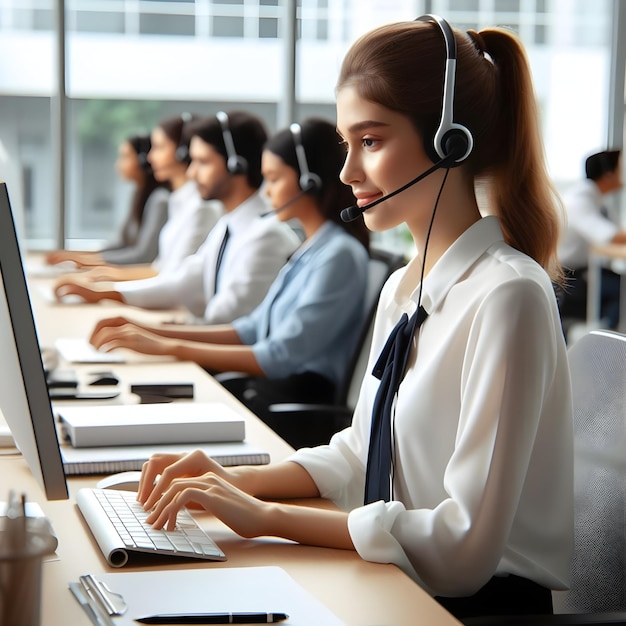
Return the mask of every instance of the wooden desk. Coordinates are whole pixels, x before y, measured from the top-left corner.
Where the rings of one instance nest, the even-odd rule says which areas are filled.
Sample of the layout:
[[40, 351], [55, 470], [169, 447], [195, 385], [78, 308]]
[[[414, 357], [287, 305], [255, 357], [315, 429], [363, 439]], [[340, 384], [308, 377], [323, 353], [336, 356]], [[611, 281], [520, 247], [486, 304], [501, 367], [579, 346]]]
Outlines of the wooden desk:
[[[221, 563], [145, 559], [141, 565], [125, 566], [124, 571], [161, 568], [176, 569], [273, 565], [281, 567], [348, 625], [361, 626], [454, 625], [459, 623], [395, 566], [365, 562], [355, 552], [306, 546], [275, 538], [243, 539], [207, 513], [198, 513], [198, 518], [226, 553], [229, 560]], [[47, 502], [24, 461], [20, 457], [0, 456], [0, 493], [7, 493], [10, 488], [25, 491], [30, 499], [38, 501], [53, 524], [59, 540], [58, 558], [45, 562], [43, 567], [42, 626], [88, 626], [90, 622], [69, 591], [68, 582], [77, 580], [81, 574], [120, 571], [109, 567], [75, 505], [74, 495], [81, 486], [93, 486], [97, 480], [92, 477], [73, 477], [67, 480], [71, 498], [67, 501]], [[205, 401], [218, 400], [230, 404], [246, 416], [247, 439], [269, 452], [273, 462], [286, 458], [293, 450], [195, 364], [173, 362], [157, 363], [114, 365], [123, 387], [137, 380], [192, 380], [196, 386], [196, 398]], [[33, 305], [42, 343], [52, 343], [56, 336], [78, 336], [89, 331], [100, 317], [122, 311], [135, 315], [135, 311], [115, 305], [52, 305], [38, 298], [33, 289]], [[322, 500], [302, 502], [303, 505], [333, 506]]]
[[[592, 246], [589, 253], [588, 272], [587, 313], [587, 325], [591, 328], [597, 328], [600, 322], [601, 278], [601, 269], [607, 260], [615, 260], [626, 261], [626, 244], [606, 244]], [[626, 272], [622, 272], [620, 283], [620, 318], [617, 329], [621, 332], [626, 332]]]

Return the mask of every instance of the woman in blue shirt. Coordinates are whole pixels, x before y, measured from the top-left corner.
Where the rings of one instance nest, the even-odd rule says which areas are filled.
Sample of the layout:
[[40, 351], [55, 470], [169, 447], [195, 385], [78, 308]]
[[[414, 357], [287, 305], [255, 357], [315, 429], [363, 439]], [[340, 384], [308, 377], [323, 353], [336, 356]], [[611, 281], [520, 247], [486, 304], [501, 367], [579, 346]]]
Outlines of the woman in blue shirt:
[[241, 399], [262, 417], [263, 407], [278, 401], [331, 401], [361, 329], [367, 278], [369, 234], [362, 219], [346, 224], [339, 217], [341, 209], [355, 202], [351, 192], [338, 178], [346, 156], [334, 126], [325, 120], [309, 119], [301, 125], [296, 124], [276, 134], [265, 146], [262, 162], [267, 194], [274, 208], [274, 214], [282, 221], [298, 219], [305, 236], [304, 242], [282, 269], [263, 302], [251, 314], [226, 325], [162, 328], [137, 324], [124, 318], [103, 319], [95, 328], [90, 340], [96, 347], [105, 349], [126, 348], [149, 354], [172, 355], [179, 359], [196, 362], [211, 372], [238, 371], [253, 377]]

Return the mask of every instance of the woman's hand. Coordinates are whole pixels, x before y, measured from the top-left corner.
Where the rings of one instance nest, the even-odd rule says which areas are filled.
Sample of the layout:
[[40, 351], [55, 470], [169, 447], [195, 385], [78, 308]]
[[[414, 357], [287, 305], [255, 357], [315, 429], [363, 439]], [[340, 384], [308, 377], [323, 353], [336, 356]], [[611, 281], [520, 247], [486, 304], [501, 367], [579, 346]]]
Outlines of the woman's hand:
[[270, 533], [267, 521], [272, 504], [262, 501], [242, 491], [220, 476], [211, 471], [199, 477], [174, 479], [158, 501], [146, 521], [156, 529], [165, 528], [170, 531], [174, 529], [178, 512], [184, 507], [195, 504], [210, 512], [241, 536], [250, 538]]
[[76, 253], [72, 253], [71, 251], [63, 250], [56, 250], [52, 251], [45, 255], [45, 262], [48, 264], [53, 265], [71, 261], [75, 262], [74, 258]]
[[168, 454], [158, 453], [154, 455], [143, 465], [137, 498], [147, 509], [151, 509], [171, 484], [173, 480], [180, 478], [197, 477], [210, 472], [227, 477], [227, 472], [223, 467], [200, 450], [185, 454]]
[[96, 303], [109, 297], [109, 292], [102, 291], [88, 286], [84, 284], [79, 280], [74, 280], [70, 278], [62, 278], [54, 285], [54, 294], [57, 300], [61, 301], [64, 296], [75, 295], [90, 303]]
[[94, 282], [114, 281], [125, 280], [125, 268], [120, 268], [113, 266], [103, 265], [99, 264], [84, 272], [81, 276], [85, 279]]
[[90, 337], [89, 341], [94, 347], [108, 351], [120, 348], [130, 349], [144, 354], [159, 355], [167, 355], [171, 354], [170, 346], [171, 340], [158, 335], [143, 327], [123, 317], [117, 317], [100, 321], [96, 326]]

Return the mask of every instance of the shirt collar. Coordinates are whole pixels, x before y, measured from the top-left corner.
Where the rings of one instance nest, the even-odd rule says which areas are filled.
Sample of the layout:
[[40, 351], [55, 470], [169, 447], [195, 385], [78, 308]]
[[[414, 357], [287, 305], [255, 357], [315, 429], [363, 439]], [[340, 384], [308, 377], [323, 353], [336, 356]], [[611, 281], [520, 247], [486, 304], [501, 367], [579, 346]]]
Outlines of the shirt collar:
[[[258, 190], [233, 210], [223, 215], [223, 219], [231, 234], [238, 231], [247, 229], [250, 225], [251, 221], [263, 215], [268, 209]], [[273, 219], [271, 217], [262, 219]]]
[[195, 181], [189, 180], [179, 188], [171, 192], [170, 197], [170, 206], [175, 205], [176, 207], [187, 204], [191, 199], [193, 197], [199, 195]]
[[[435, 264], [425, 279], [421, 296], [421, 304], [429, 314], [438, 308], [450, 290], [478, 259], [495, 243], [503, 241], [503, 234], [498, 218], [494, 216], [487, 216], [479, 220], [469, 228], [455, 241]], [[417, 307], [417, 301], [419, 294], [419, 279], [421, 271], [421, 260], [416, 256], [407, 266], [406, 272], [401, 279], [395, 296], [397, 304], [411, 314]]]
[[318, 242], [322, 242], [326, 237], [332, 231], [334, 227], [338, 227], [329, 220], [328, 220], [310, 237], [304, 240], [302, 244], [297, 249], [289, 258], [289, 262], [292, 263], [301, 257], [309, 250], [317, 246]]

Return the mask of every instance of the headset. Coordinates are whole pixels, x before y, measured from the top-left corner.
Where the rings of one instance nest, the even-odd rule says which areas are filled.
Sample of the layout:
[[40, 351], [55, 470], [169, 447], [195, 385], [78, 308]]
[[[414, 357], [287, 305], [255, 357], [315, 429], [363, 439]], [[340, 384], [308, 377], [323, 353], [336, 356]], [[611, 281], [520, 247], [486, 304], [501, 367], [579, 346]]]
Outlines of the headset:
[[227, 170], [231, 175], [246, 174], [248, 169], [248, 164], [246, 159], [237, 153], [232, 134], [228, 115], [224, 111], [220, 111], [215, 114], [221, 126], [223, 139], [227, 155]]
[[186, 124], [192, 120], [192, 114], [188, 112], [184, 112], [180, 115], [181, 121], [181, 127], [179, 143], [175, 153], [175, 157], [177, 161], [188, 165], [191, 162], [188, 143], [186, 143], [185, 130]]
[[152, 168], [148, 159], [148, 155], [151, 148], [151, 141], [149, 135], [142, 135], [137, 137], [137, 144], [136, 148], [137, 156], [137, 161], [140, 167], [144, 172], [149, 174], [152, 173]]
[[431, 14], [426, 14], [419, 17], [414, 21], [432, 22], [436, 24], [441, 31], [445, 42], [446, 52], [441, 118], [437, 129], [431, 142], [425, 137], [425, 150], [433, 162], [448, 158], [451, 154], [460, 156], [454, 159], [447, 167], [456, 167], [468, 158], [473, 148], [474, 141], [471, 133], [467, 127], [454, 122], [454, 99], [457, 50], [456, 40], [452, 29], [448, 22], [439, 16]]
[[322, 189], [322, 181], [319, 175], [310, 171], [302, 139], [302, 130], [300, 124], [293, 122], [290, 126], [290, 131], [293, 138], [298, 165], [300, 171], [299, 184], [301, 191], [308, 193], [319, 193]]

